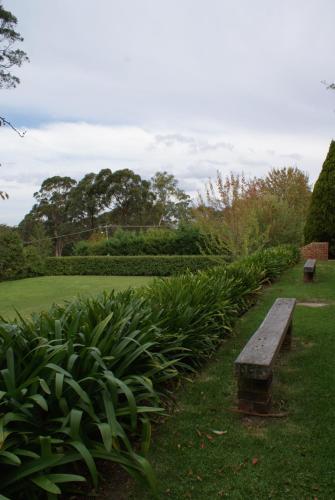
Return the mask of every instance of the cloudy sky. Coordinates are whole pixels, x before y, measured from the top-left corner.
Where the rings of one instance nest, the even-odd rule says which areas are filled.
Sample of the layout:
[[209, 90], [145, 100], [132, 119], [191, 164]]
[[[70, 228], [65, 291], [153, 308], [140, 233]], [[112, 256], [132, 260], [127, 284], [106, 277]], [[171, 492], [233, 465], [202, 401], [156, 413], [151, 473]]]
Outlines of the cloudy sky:
[[23, 139], [7, 128], [0, 129], [0, 188], [10, 193], [10, 200], [0, 203], [0, 223], [17, 224], [33, 205], [33, 193], [39, 189], [42, 180], [52, 175], [69, 175], [77, 179], [89, 172], [108, 167], [112, 169], [131, 168], [147, 179], [158, 170], [166, 170], [175, 174], [183, 188], [194, 195], [218, 169], [223, 173], [244, 171], [246, 175], [263, 175], [272, 167], [297, 166], [309, 174], [311, 183], [316, 180], [335, 130], [335, 91], [327, 91], [321, 80], [335, 81], [334, 47], [335, 43], [335, 1], [326, 0], [173, 0], [2, 0], [3, 5], [18, 17], [18, 29], [24, 37], [23, 47], [31, 61], [15, 73], [21, 78], [21, 85], [13, 90], [0, 90], [0, 114], [28, 132]]

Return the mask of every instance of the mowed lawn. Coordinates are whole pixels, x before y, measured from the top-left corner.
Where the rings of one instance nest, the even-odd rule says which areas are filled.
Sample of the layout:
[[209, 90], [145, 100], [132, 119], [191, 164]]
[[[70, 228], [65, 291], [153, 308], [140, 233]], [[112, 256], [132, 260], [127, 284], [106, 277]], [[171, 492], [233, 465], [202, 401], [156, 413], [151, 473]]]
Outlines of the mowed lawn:
[[4, 282], [0, 283], [0, 315], [9, 319], [14, 318], [16, 314], [15, 310], [19, 311], [22, 315], [27, 316], [32, 313], [48, 309], [54, 303], [60, 303], [74, 299], [77, 295], [84, 296], [93, 295], [106, 290], [122, 290], [132, 287], [136, 287], [148, 284], [153, 277], [129, 276], [48, 276], [46, 277], [30, 278], [21, 280]]
[[[285, 273], [277, 283], [265, 289], [257, 305], [241, 318], [232, 335], [203, 370], [177, 392], [175, 412], [153, 433], [153, 442], [149, 457], [158, 476], [159, 499], [208, 499], [225, 498], [242, 500], [285, 499], [299, 500], [308, 499], [335, 499], [335, 270], [335, 262], [317, 263], [316, 283], [306, 284], [302, 281], [302, 263]], [[260, 324], [276, 297], [296, 297], [300, 303], [294, 312], [292, 351], [281, 355], [275, 368], [274, 385], [274, 412], [289, 413], [285, 418], [260, 418], [240, 415], [231, 411], [236, 405], [236, 381], [234, 375], [234, 361], [244, 345]], [[130, 485], [124, 498], [135, 500], [152, 499], [151, 495], [138, 486]], [[313, 307], [305, 302], [324, 303], [324, 307]]]

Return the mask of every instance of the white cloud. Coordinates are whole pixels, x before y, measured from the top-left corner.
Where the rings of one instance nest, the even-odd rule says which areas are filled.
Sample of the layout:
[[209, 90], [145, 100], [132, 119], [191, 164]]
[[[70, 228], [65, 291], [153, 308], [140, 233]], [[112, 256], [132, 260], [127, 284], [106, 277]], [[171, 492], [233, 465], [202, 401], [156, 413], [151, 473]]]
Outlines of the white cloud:
[[197, 128], [198, 123], [217, 121], [228, 126], [268, 131], [309, 131], [322, 130], [329, 133], [334, 124], [334, 95], [326, 91], [320, 80], [333, 80], [333, 60], [335, 3], [331, 0], [323, 0], [321, 9], [319, 0], [284, 0], [280, 2], [237, 0], [233, 2], [218, 0], [140, 0], [101, 0], [93, 3], [89, 0], [60, 0], [56, 2], [11, 0], [8, 6], [18, 17], [20, 30], [25, 38], [23, 46], [32, 60], [19, 71], [23, 83], [14, 91], [1, 91], [0, 107], [18, 115], [45, 117], [49, 120], [92, 121], [99, 123], [158, 127], [181, 132], [181, 128]]
[[[219, 132], [193, 131], [150, 130], [137, 127], [127, 127], [60, 122], [46, 125], [42, 127], [29, 129], [23, 140], [10, 130], [2, 130], [0, 137], [0, 147], [2, 162], [0, 173], [0, 187], [10, 193], [10, 201], [0, 202], [0, 221], [4, 223], [17, 224], [30, 209], [33, 203], [33, 193], [38, 190], [42, 181], [46, 178], [54, 175], [71, 176], [78, 180], [88, 172], [96, 172], [103, 168], [119, 169], [130, 168], [146, 179], [159, 170], [166, 170], [174, 174], [179, 180], [182, 187], [192, 194], [201, 189], [209, 178], [215, 177], [217, 169], [225, 174], [231, 171], [244, 171], [247, 176], [263, 175], [272, 167], [283, 167], [293, 163], [309, 173], [312, 181], [316, 179], [328, 147], [328, 141], [322, 137], [305, 135], [253, 133], [238, 131], [220, 136]], [[173, 140], [167, 144], [163, 141], [158, 147], [151, 147], [157, 143], [157, 137], [192, 137], [192, 142]], [[188, 148], [189, 144], [195, 145], [222, 144], [235, 144], [234, 149], [217, 147], [210, 148], [202, 147]], [[297, 153], [286, 154], [294, 148]], [[298, 160], [303, 157], [305, 162]]]
[[24, 37], [23, 47], [32, 61], [17, 71], [23, 82], [14, 90], [0, 92], [0, 113], [29, 131], [23, 140], [10, 130], [0, 129], [0, 189], [7, 189], [11, 196], [10, 201], [0, 202], [0, 218], [2, 222], [17, 223], [33, 204], [32, 194], [47, 176], [68, 175], [78, 179], [86, 173], [108, 167], [112, 169], [130, 168], [148, 178], [157, 170], [169, 170], [191, 194], [219, 169], [225, 173], [244, 170], [246, 175], [263, 175], [269, 168], [296, 165], [309, 173], [313, 182], [317, 177], [334, 131], [335, 92], [327, 91], [320, 80], [333, 81], [335, 33], [334, 27], [335, 5], [333, 0], [320, 0], [270, 1], [174, 0], [98, 0], [60, 0], [56, 2], [7, 0], [6, 5], [18, 18], [18, 28]]

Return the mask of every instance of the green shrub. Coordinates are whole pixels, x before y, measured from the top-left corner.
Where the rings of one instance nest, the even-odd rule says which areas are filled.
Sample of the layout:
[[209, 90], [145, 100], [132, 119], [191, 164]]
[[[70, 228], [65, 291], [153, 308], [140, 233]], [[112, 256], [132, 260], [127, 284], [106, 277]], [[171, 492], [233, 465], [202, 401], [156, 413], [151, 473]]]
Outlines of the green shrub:
[[45, 257], [39, 253], [39, 249], [32, 245], [24, 247], [23, 254], [24, 252], [24, 264], [23, 275], [26, 277], [37, 276], [45, 274]]
[[0, 226], [0, 280], [14, 279], [22, 276], [24, 266], [24, 262], [23, 244], [16, 230], [14, 230], [5, 226]]
[[0, 318], [0, 433], [1, 437], [0, 458], [2, 476], [0, 494], [12, 499], [37, 498], [41, 489], [50, 496], [69, 492], [66, 484], [86, 480], [78, 471], [77, 463], [82, 462], [87, 467], [93, 486], [97, 485], [96, 459], [105, 459], [119, 464], [137, 479], [144, 481], [154, 490], [154, 475], [145, 457], [150, 443], [150, 419], [161, 412], [161, 400], [170, 395], [171, 385], [166, 382], [176, 378], [186, 371], [194, 370], [211, 355], [232, 327], [236, 318], [254, 303], [263, 283], [276, 279], [285, 268], [297, 261], [299, 253], [292, 247], [279, 247], [260, 252], [233, 264], [164, 279], [157, 278], [152, 284], [141, 290], [105, 293], [97, 297], [73, 302], [64, 306], [55, 306], [48, 312], [33, 316], [31, 320], [18, 319], [13, 325]]
[[51, 275], [122, 275], [129, 276], [133, 275], [152, 276], [168, 276], [174, 274], [179, 274], [189, 270], [193, 272], [197, 270], [205, 269], [217, 263], [209, 256], [198, 255], [192, 256], [151, 256], [143, 255], [141, 256], [92, 256], [50, 257], [46, 259], [46, 274]]
[[185, 350], [183, 360], [190, 366], [197, 365], [210, 356], [224, 337], [232, 328], [235, 319], [249, 308], [255, 301], [263, 284], [274, 280], [288, 267], [298, 261], [300, 256], [299, 252], [295, 247], [281, 246], [271, 249], [263, 250], [251, 256], [226, 266], [220, 266], [204, 271], [200, 271], [194, 274], [190, 273], [165, 279], [157, 279], [142, 292], [150, 303], [152, 310], [156, 312], [160, 322], [160, 326], [166, 330], [164, 345], [169, 345], [174, 348], [182, 346]]
[[[66, 492], [66, 482], [85, 479], [72, 473], [71, 464], [82, 461], [86, 466], [94, 486], [98, 483], [95, 459], [110, 460], [119, 464], [138, 479], [146, 480], [153, 488], [153, 472], [144, 457], [150, 438], [149, 414], [161, 412], [158, 394], [160, 386], [178, 373], [165, 355], [160, 328], [154, 323], [150, 309], [143, 299], [129, 291], [116, 294], [112, 292], [95, 299], [80, 300], [64, 307], [54, 307], [50, 312], [34, 316], [30, 321], [19, 320], [14, 324], [0, 323], [0, 382], [1, 410], [0, 425], [2, 440], [0, 459], [2, 476], [0, 493], [13, 499], [33, 498], [39, 488], [49, 493], [60, 494], [60, 485]], [[129, 441], [137, 436], [143, 447], [136, 453]]]
[[91, 254], [91, 246], [92, 248], [93, 244], [86, 240], [82, 240], [74, 244], [73, 249], [73, 251], [74, 255], [79, 256], [87, 256]]
[[190, 225], [184, 225], [175, 230], [167, 229], [151, 229], [145, 232], [140, 232], [117, 230], [111, 238], [102, 240], [98, 242], [81, 241], [74, 245], [74, 255], [108, 255], [112, 256], [131, 255], [196, 255], [200, 254], [200, 247], [203, 236], [198, 228]]

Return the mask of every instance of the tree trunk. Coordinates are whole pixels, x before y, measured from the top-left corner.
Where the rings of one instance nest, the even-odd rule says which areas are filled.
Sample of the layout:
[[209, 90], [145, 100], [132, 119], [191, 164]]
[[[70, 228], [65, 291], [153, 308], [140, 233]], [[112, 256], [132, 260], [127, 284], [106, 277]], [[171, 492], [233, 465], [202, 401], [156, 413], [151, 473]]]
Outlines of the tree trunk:
[[63, 240], [59, 238], [56, 239], [55, 250], [55, 256], [58, 257], [62, 256], [63, 244]]

